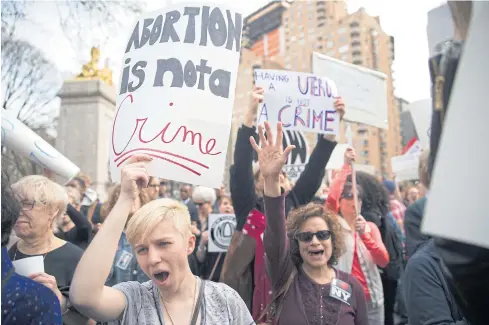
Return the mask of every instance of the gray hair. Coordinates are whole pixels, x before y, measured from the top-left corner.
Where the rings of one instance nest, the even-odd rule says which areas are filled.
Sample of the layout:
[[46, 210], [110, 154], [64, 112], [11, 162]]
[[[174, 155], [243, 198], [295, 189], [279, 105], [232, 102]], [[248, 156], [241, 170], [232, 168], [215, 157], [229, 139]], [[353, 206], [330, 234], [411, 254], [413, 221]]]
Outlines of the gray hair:
[[200, 186], [199, 186], [194, 189], [192, 196], [192, 200], [195, 202], [207, 202], [213, 205], [217, 199], [216, 196], [215, 190], [211, 188]]

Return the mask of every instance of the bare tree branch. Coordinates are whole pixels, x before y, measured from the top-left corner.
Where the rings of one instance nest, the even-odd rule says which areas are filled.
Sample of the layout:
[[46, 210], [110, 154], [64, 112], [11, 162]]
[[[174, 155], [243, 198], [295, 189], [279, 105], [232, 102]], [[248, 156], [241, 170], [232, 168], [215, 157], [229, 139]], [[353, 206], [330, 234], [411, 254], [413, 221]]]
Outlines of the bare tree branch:
[[2, 60], [1, 64], [2, 97], [2, 108], [15, 111], [18, 119], [31, 128], [46, 127], [52, 127], [52, 119], [48, 119], [54, 108], [50, 104], [55, 100], [61, 85], [55, 65], [45, 58], [42, 52], [29, 43], [24, 41], [14, 39], [4, 34], [1, 41], [2, 51], [1, 56]]

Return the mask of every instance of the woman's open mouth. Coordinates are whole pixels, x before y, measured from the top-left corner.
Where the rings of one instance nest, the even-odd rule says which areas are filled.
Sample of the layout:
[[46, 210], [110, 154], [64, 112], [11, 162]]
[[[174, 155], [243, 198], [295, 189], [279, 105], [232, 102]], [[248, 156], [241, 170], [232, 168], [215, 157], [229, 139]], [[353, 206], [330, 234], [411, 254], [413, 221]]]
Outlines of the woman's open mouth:
[[316, 251], [309, 251], [309, 255], [312, 256], [320, 256], [324, 254], [324, 250], [318, 250]]
[[169, 275], [169, 272], [164, 271], [162, 272], [154, 273], [153, 275], [154, 277], [157, 281], [162, 283], [166, 281]]

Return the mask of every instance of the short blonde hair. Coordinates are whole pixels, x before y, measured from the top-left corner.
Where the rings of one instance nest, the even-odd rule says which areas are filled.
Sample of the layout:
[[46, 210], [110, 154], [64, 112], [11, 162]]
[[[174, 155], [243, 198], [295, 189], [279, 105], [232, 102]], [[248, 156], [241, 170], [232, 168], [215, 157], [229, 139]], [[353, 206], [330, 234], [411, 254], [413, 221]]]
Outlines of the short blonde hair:
[[69, 202], [67, 192], [64, 187], [43, 176], [37, 175], [32, 175], [21, 178], [19, 181], [12, 185], [12, 188], [17, 195], [26, 200], [33, 200], [35, 203], [43, 205], [48, 213], [52, 213], [56, 212], [56, 215], [54, 216], [53, 223], [65, 214], [67, 206]]
[[79, 190], [73, 187], [72, 187], [66, 186], [68, 187], [65, 187], [68, 197], [68, 200], [72, 202], [71, 204], [78, 206], [81, 202], [81, 194]]
[[166, 198], [162, 198], [150, 202], [141, 207], [128, 222], [126, 230], [126, 235], [128, 240], [131, 245], [134, 245], [143, 238], [147, 238], [152, 231], [156, 228], [159, 223], [169, 220], [173, 222], [176, 227], [184, 238], [188, 238], [192, 236], [191, 227], [191, 218], [187, 207], [183, 204], [175, 200]]

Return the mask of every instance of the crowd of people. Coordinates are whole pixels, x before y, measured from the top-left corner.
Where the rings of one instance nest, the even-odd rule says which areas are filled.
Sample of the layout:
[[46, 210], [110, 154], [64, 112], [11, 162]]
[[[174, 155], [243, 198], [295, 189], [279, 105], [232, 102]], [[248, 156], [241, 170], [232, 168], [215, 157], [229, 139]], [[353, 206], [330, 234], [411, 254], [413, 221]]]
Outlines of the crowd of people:
[[[182, 184], [179, 199], [167, 191], [167, 181], [149, 176], [145, 167], [153, 159], [145, 155], [134, 155], [121, 170], [121, 182], [110, 189], [107, 200], [103, 203], [90, 187], [90, 179], [81, 173], [64, 187], [43, 176], [29, 175], [10, 185], [7, 175], [2, 174], [2, 324], [224, 324], [247, 325], [269, 323], [284, 325], [310, 324], [363, 325], [417, 325], [468, 324], [457, 304], [445, 279], [433, 239], [421, 233], [420, 226], [430, 182], [427, 150], [420, 157], [419, 184], [400, 187], [395, 179], [387, 180], [354, 169], [355, 153], [353, 147], [345, 150], [343, 167], [329, 184], [324, 182], [326, 166], [337, 143], [334, 135], [320, 135], [306, 167], [296, 182], [291, 182], [282, 170], [294, 146], [282, 147], [283, 128], [279, 123], [275, 129], [267, 122], [257, 130], [254, 126], [258, 105], [263, 99], [264, 89], [255, 88], [252, 92], [252, 101], [236, 139], [229, 191]], [[237, 225], [226, 253], [209, 252], [209, 214], [235, 214]], [[35, 272], [26, 277], [16, 274], [12, 262], [35, 256], [42, 257], [45, 272]], [[342, 119], [345, 112], [345, 105], [340, 97], [333, 104]], [[258, 157], [258, 164], [253, 163], [254, 151]]]

